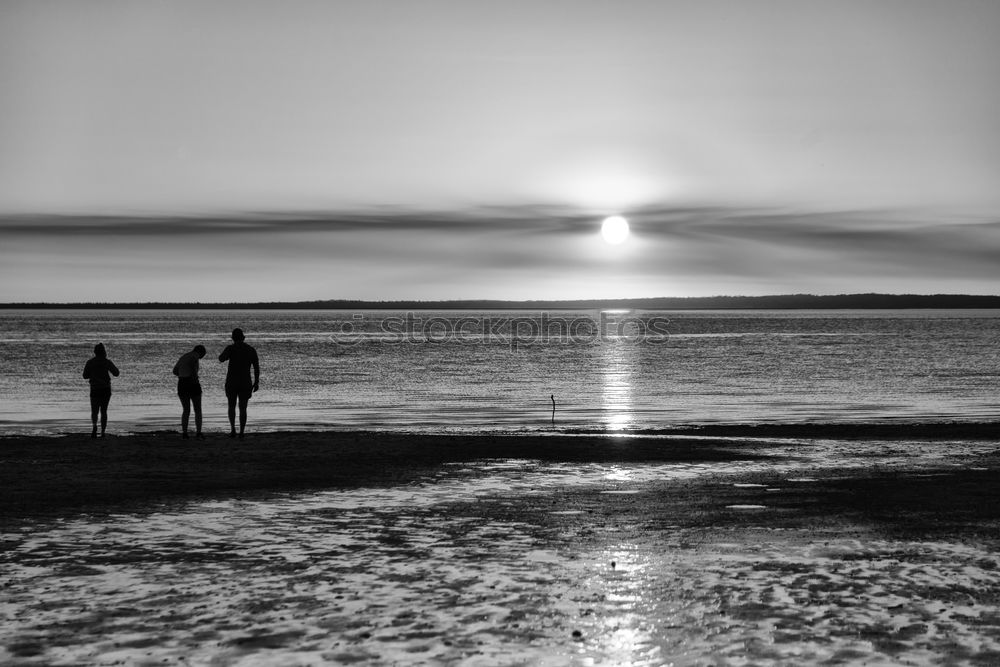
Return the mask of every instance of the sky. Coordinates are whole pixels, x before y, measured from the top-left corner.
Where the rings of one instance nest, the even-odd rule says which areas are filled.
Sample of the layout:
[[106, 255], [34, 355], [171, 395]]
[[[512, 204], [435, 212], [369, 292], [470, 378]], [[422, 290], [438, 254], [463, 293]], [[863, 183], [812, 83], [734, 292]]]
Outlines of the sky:
[[[171, 2], [9, 0], [0, 5], [0, 301], [234, 301], [335, 299], [557, 299], [868, 292], [1000, 294], [1000, 2], [989, 0], [741, 0], [503, 1], [178, 0]], [[633, 232], [621, 246], [606, 245], [597, 231], [608, 214], [626, 216]]]

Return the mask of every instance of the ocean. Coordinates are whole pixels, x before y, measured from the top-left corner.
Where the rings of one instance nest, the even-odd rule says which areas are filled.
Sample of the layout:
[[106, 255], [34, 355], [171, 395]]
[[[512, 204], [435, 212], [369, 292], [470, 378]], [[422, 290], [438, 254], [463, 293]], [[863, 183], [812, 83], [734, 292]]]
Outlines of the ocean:
[[113, 383], [109, 433], [178, 429], [180, 408], [172, 368], [178, 357], [200, 342], [209, 349], [201, 367], [206, 431], [227, 430], [223, 387], [226, 368], [216, 360], [234, 326], [242, 326], [261, 358], [261, 389], [251, 401], [249, 429], [385, 429], [399, 431], [491, 432], [549, 430], [636, 431], [695, 424], [729, 423], [984, 420], [1000, 417], [998, 401], [1000, 310], [806, 311], [458, 311], [0, 310], [0, 434], [58, 434], [89, 430], [88, 388], [81, 372], [96, 342], [103, 342], [122, 373]]

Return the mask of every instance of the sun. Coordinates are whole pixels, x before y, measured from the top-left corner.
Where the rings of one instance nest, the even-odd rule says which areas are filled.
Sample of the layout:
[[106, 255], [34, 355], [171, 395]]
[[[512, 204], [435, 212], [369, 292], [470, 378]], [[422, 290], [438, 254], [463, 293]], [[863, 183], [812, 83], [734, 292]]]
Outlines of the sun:
[[604, 220], [601, 227], [601, 234], [606, 243], [613, 245], [618, 245], [624, 242], [629, 235], [630, 231], [628, 223], [622, 216], [611, 216]]

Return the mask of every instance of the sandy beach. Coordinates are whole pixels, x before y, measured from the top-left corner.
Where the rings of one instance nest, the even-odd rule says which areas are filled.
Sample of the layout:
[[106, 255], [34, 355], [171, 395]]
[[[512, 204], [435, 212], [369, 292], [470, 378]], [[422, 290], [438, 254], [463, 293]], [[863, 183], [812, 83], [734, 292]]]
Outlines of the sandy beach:
[[223, 434], [210, 434], [205, 441], [181, 439], [175, 432], [123, 435], [94, 440], [81, 433], [62, 437], [0, 437], [3, 465], [0, 469], [0, 507], [9, 518], [49, 511], [68, 511], [93, 505], [150, 501], [175, 496], [221, 495], [240, 492], [338, 488], [409, 483], [446, 463], [495, 459], [529, 459], [557, 462], [655, 462], [734, 461], [776, 456], [768, 444], [835, 439], [854, 440], [945, 442], [953, 440], [1000, 442], [1000, 425], [987, 423], [941, 423], [937, 424], [725, 425], [640, 433], [636, 436], [600, 434], [437, 435], [365, 432], [253, 432], [244, 440], [231, 439]]
[[3, 520], [4, 601], [0, 605], [0, 660], [17, 664], [686, 664], [997, 664], [1000, 660], [1000, 441], [996, 424], [859, 425], [850, 426], [717, 427], [628, 436], [584, 434], [461, 436], [352, 432], [255, 433], [240, 441], [214, 435], [202, 442], [164, 433], [118, 436], [0, 439], [0, 504]]

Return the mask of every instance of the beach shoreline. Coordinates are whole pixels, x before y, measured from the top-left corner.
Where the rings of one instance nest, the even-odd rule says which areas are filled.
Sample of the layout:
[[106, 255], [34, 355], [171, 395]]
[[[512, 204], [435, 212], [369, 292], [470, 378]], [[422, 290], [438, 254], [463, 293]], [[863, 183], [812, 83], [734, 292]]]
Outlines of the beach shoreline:
[[[809, 424], [708, 426], [635, 433], [425, 434], [369, 431], [286, 431], [249, 433], [244, 440], [213, 433], [204, 440], [182, 439], [178, 433], [163, 432], [125, 435], [93, 439], [83, 434], [58, 437], [30, 436], [0, 437], [0, 509], [7, 518], [101, 506], [111, 506], [189, 496], [220, 496], [258, 492], [338, 489], [409, 484], [448, 464], [489, 460], [527, 460], [568, 463], [726, 463], [788, 459], [787, 442], [806, 448], [827, 440], [936, 443], [960, 440], [987, 444], [998, 439], [999, 425], [992, 423], [930, 423], [926, 424]], [[914, 474], [928, 474], [926, 462], [915, 461], [909, 466]], [[847, 476], [861, 478], [873, 472], [853, 465]]]
[[181, 496], [218, 495], [264, 491], [337, 489], [407, 484], [448, 463], [489, 459], [534, 459], [552, 461], [651, 461], [730, 460], [737, 455], [719, 445], [699, 439], [670, 441], [669, 447], [652, 438], [610, 438], [599, 435], [434, 435], [373, 432], [290, 432], [249, 433], [245, 439], [232, 439], [225, 435], [209, 435], [205, 440], [181, 439], [178, 433], [136, 434], [93, 439], [86, 435], [57, 437], [11, 437], [0, 439], [0, 507], [8, 515], [144, 501]]

